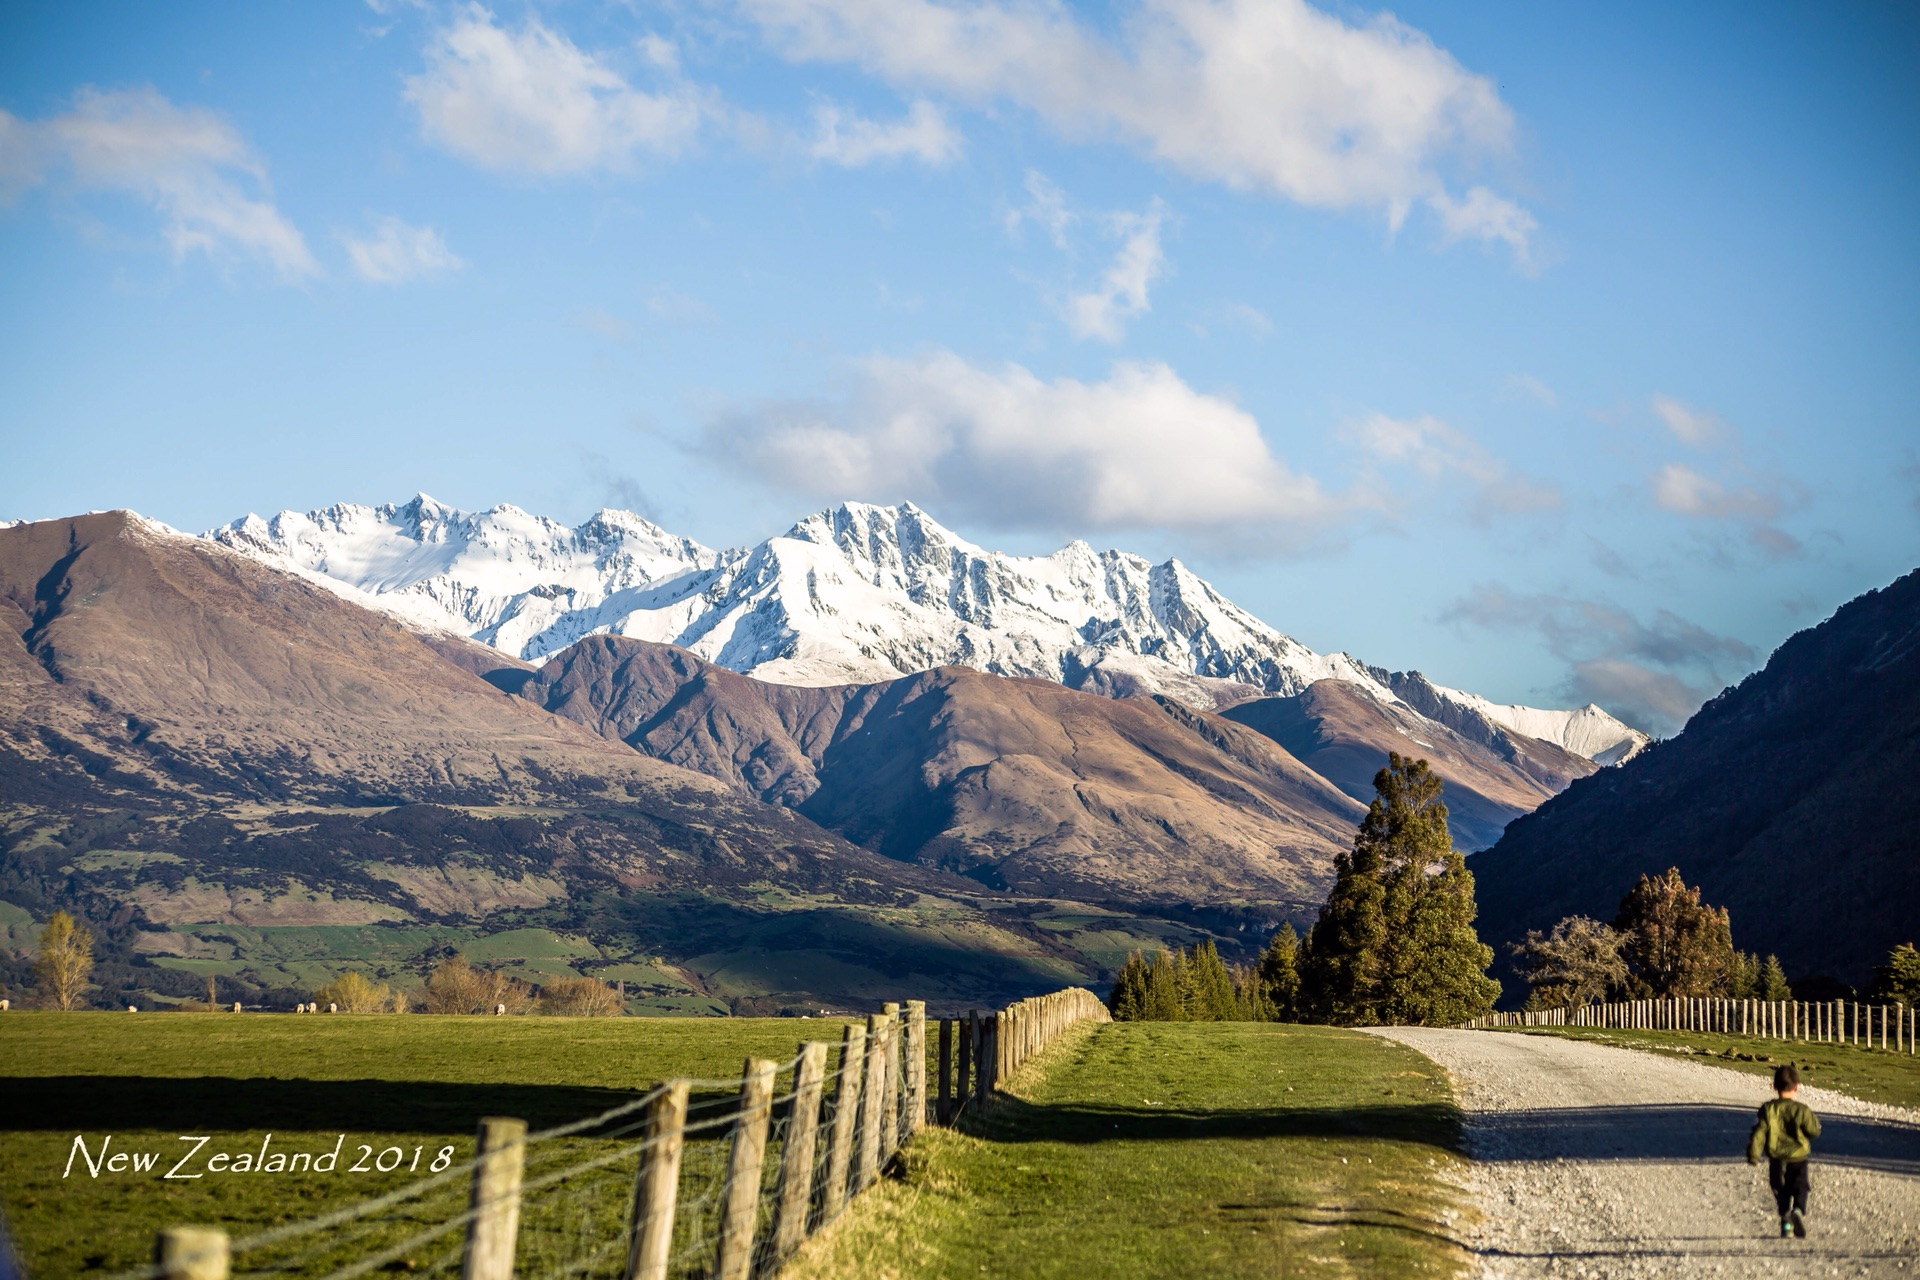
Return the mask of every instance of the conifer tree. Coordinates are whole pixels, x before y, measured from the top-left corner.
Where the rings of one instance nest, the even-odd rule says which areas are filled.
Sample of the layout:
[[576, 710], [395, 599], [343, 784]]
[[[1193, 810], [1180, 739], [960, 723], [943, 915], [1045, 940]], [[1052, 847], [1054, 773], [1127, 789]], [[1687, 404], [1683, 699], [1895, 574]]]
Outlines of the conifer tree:
[[1300, 980], [1298, 966], [1300, 951], [1299, 941], [1291, 923], [1286, 921], [1273, 936], [1258, 965], [1257, 976], [1265, 999], [1272, 1007], [1271, 1020], [1290, 1021], [1296, 1019]]
[[1875, 1002], [1904, 1004], [1910, 1006], [1920, 1005], [1920, 952], [1911, 941], [1891, 949], [1886, 961], [1875, 968], [1875, 980], [1868, 997]]
[[1157, 954], [1147, 970], [1142, 1019], [1160, 1021], [1178, 1021], [1183, 1019], [1179, 985], [1172, 956], [1163, 948]]
[[1761, 960], [1757, 954], [1736, 952], [1729, 968], [1729, 974], [1724, 990], [1726, 997], [1734, 999], [1747, 999], [1758, 998], [1760, 988]]
[[1758, 998], [1768, 1001], [1787, 1001], [1793, 999], [1793, 992], [1776, 955], [1768, 954], [1762, 967], [1758, 987]]
[[1181, 976], [1182, 1010], [1186, 1021], [1231, 1021], [1238, 1017], [1238, 1006], [1231, 977], [1211, 939], [1203, 939], [1176, 959], [1176, 967]]
[[1112, 1016], [1117, 1021], [1143, 1020], [1145, 1015], [1148, 979], [1148, 966], [1142, 953], [1138, 949], [1129, 953], [1115, 981], [1107, 1003]]
[[1237, 1008], [1236, 1017], [1240, 1021], [1269, 1022], [1278, 1020], [1278, 1011], [1262, 978], [1259, 963], [1234, 965], [1230, 968]]
[[1336, 884], [1313, 929], [1301, 971], [1300, 1002], [1309, 1016], [1336, 1023], [1366, 1025], [1389, 1021], [1425, 1023], [1461, 1021], [1490, 1007], [1500, 988], [1485, 972], [1494, 957], [1472, 926], [1477, 913], [1472, 875], [1451, 842], [1441, 782], [1425, 761], [1393, 755], [1374, 779], [1377, 795], [1357, 833], [1352, 853], [1336, 859]]

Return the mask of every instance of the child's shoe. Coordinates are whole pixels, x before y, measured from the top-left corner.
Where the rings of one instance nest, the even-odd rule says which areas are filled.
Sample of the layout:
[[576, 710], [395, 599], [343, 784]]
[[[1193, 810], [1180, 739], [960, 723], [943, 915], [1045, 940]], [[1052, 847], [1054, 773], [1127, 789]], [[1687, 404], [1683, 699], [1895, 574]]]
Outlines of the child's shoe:
[[1803, 1239], [1807, 1237], [1808, 1231], [1804, 1213], [1797, 1207], [1791, 1211], [1788, 1220], [1794, 1236]]
[[1793, 1229], [1790, 1219], [1782, 1219], [1780, 1225], [1780, 1234], [1781, 1238], [1788, 1238], [1792, 1235]]

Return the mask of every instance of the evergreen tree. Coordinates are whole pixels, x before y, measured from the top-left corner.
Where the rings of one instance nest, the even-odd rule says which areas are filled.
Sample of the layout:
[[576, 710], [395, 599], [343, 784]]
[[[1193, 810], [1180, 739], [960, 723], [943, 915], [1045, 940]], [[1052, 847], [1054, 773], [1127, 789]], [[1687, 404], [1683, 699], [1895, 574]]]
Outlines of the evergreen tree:
[[1869, 994], [1869, 999], [1883, 1003], [1897, 1003], [1911, 1006], [1920, 1005], [1920, 952], [1911, 941], [1894, 948], [1890, 951], [1886, 962], [1875, 968], [1875, 980]]
[[1269, 1022], [1278, 1020], [1278, 1012], [1262, 976], [1258, 963], [1234, 965], [1230, 969], [1237, 1006], [1236, 1019], [1242, 1021]]
[[1760, 989], [1761, 961], [1757, 954], [1736, 952], [1730, 965], [1728, 978], [1723, 992], [1730, 999], [1749, 999], [1758, 998]]
[[1172, 956], [1163, 948], [1157, 954], [1147, 971], [1146, 992], [1142, 1016], [1144, 1020], [1167, 1021], [1178, 1021], [1183, 1019], [1179, 985]]
[[1768, 1001], [1787, 1001], [1793, 999], [1793, 993], [1777, 956], [1769, 954], [1766, 958], [1761, 970], [1758, 986], [1757, 998]]
[[1232, 980], [1211, 939], [1203, 939], [1176, 959], [1176, 969], [1181, 978], [1182, 1011], [1187, 1021], [1231, 1021], [1238, 1017], [1239, 1011]]
[[1622, 900], [1613, 927], [1624, 935], [1623, 954], [1630, 970], [1634, 995], [1657, 997], [1716, 995], [1727, 987], [1735, 959], [1728, 911], [1701, 903], [1700, 888], [1687, 886], [1677, 866], [1660, 876], [1644, 875]]
[[1426, 1023], [1460, 1021], [1490, 1007], [1500, 988], [1485, 972], [1494, 957], [1472, 926], [1477, 913], [1472, 876], [1451, 843], [1441, 781], [1424, 761], [1394, 755], [1374, 779], [1377, 795], [1356, 835], [1352, 852], [1336, 859], [1336, 884], [1314, 927], [1301, 965], [1299, 1003], [1309, 1018], [1365, 1026], [1386, 1021]]
[[1113, 1019], [1120, 1021], [1142, 1020], [1145, 1016], [1149, 970], [1143, 954], [1137, 949], [1129, 953], [1115, 981], [1107, 1001]]
[[1292, 923], [1282, 924], [1271, 940], [1258, 965], [1257, 975], [1266, 1002], [1272, 1006], [1271, 1020], [1290, 1021], [1296, 1019], [1300, 982], [1299, 969], [1300, 945]]

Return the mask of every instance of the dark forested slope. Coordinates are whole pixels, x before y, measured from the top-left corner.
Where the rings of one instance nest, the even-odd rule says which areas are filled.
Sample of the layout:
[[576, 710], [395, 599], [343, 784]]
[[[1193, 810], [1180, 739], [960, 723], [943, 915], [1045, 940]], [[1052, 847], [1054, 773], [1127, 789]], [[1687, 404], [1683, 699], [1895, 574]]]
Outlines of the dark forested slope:
[[1650, 748], [1627, 764], [1575, 781], [1565, 792], [1512, 823], [1498, 844], [1470, 860], [1479, 884], [1482, 934], [1499, 946], [1575, 912], [1607, 920], [1639, 874], [1675, 866], [1713, 902], [1731, 908], [1736, 946], [1779, 954], [1791, 977], [1831, 976], [1859, 985], [1888, 948], [1920, 934], [1920, 570], [1843, 605], [1831, 619], [1786, 641], [1761, 670], [1700, 708], [1678, 737]]

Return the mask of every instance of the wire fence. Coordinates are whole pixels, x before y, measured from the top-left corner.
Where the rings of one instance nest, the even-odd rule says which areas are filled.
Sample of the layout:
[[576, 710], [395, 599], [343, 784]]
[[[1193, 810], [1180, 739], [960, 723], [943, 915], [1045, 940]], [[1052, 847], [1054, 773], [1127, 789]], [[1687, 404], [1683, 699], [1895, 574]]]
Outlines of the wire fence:
[[1672, 997], [1614, 1002], [1597, 1002], [1544, 1009], [1492, 1013], [1464, 1024], [1467, 1029], [1556, 1026], [1638, 1030], [1690, 1031], [1816, 1043], [1838, 1043], [1913, 1055], [1920, 1035], [1920, 1010], [1904, 1004], [1869, 1004], [1841, 1000], [1812, 1002], [1698, 997]]
[[340, 1280], [387, 1272], [481, 1280], [745, 1280], [772, 1275], [796, 1248], [877, 1179], [924, 1124], [952, 1124], [967, 1108], [985, 1105], [1001, 1080], [1076, 1022], [1108, 1019], [1093, 993], [1076, 989], [1023, 1001], [988, 1015], [938, 1021], [938, 1052], [929, 1043], [924, 1001], [888, 1004], [861, 1024], [846, 1025], [837, 1044], [805, 1042], [788, 1062], [748, 1058], [738, 1079], [672, 1079], [603, 1112], [537, 1132], [510, 1116], [482, 1119], [473, 1156], [457, 1162], [444, 1147], [415, 1180], [385, 1195], [236, 1239], [209, 1228], [175, 1227], [158, 1234], [154, 1262], [113, 1280], [218, 1280], [255, 1275]]

